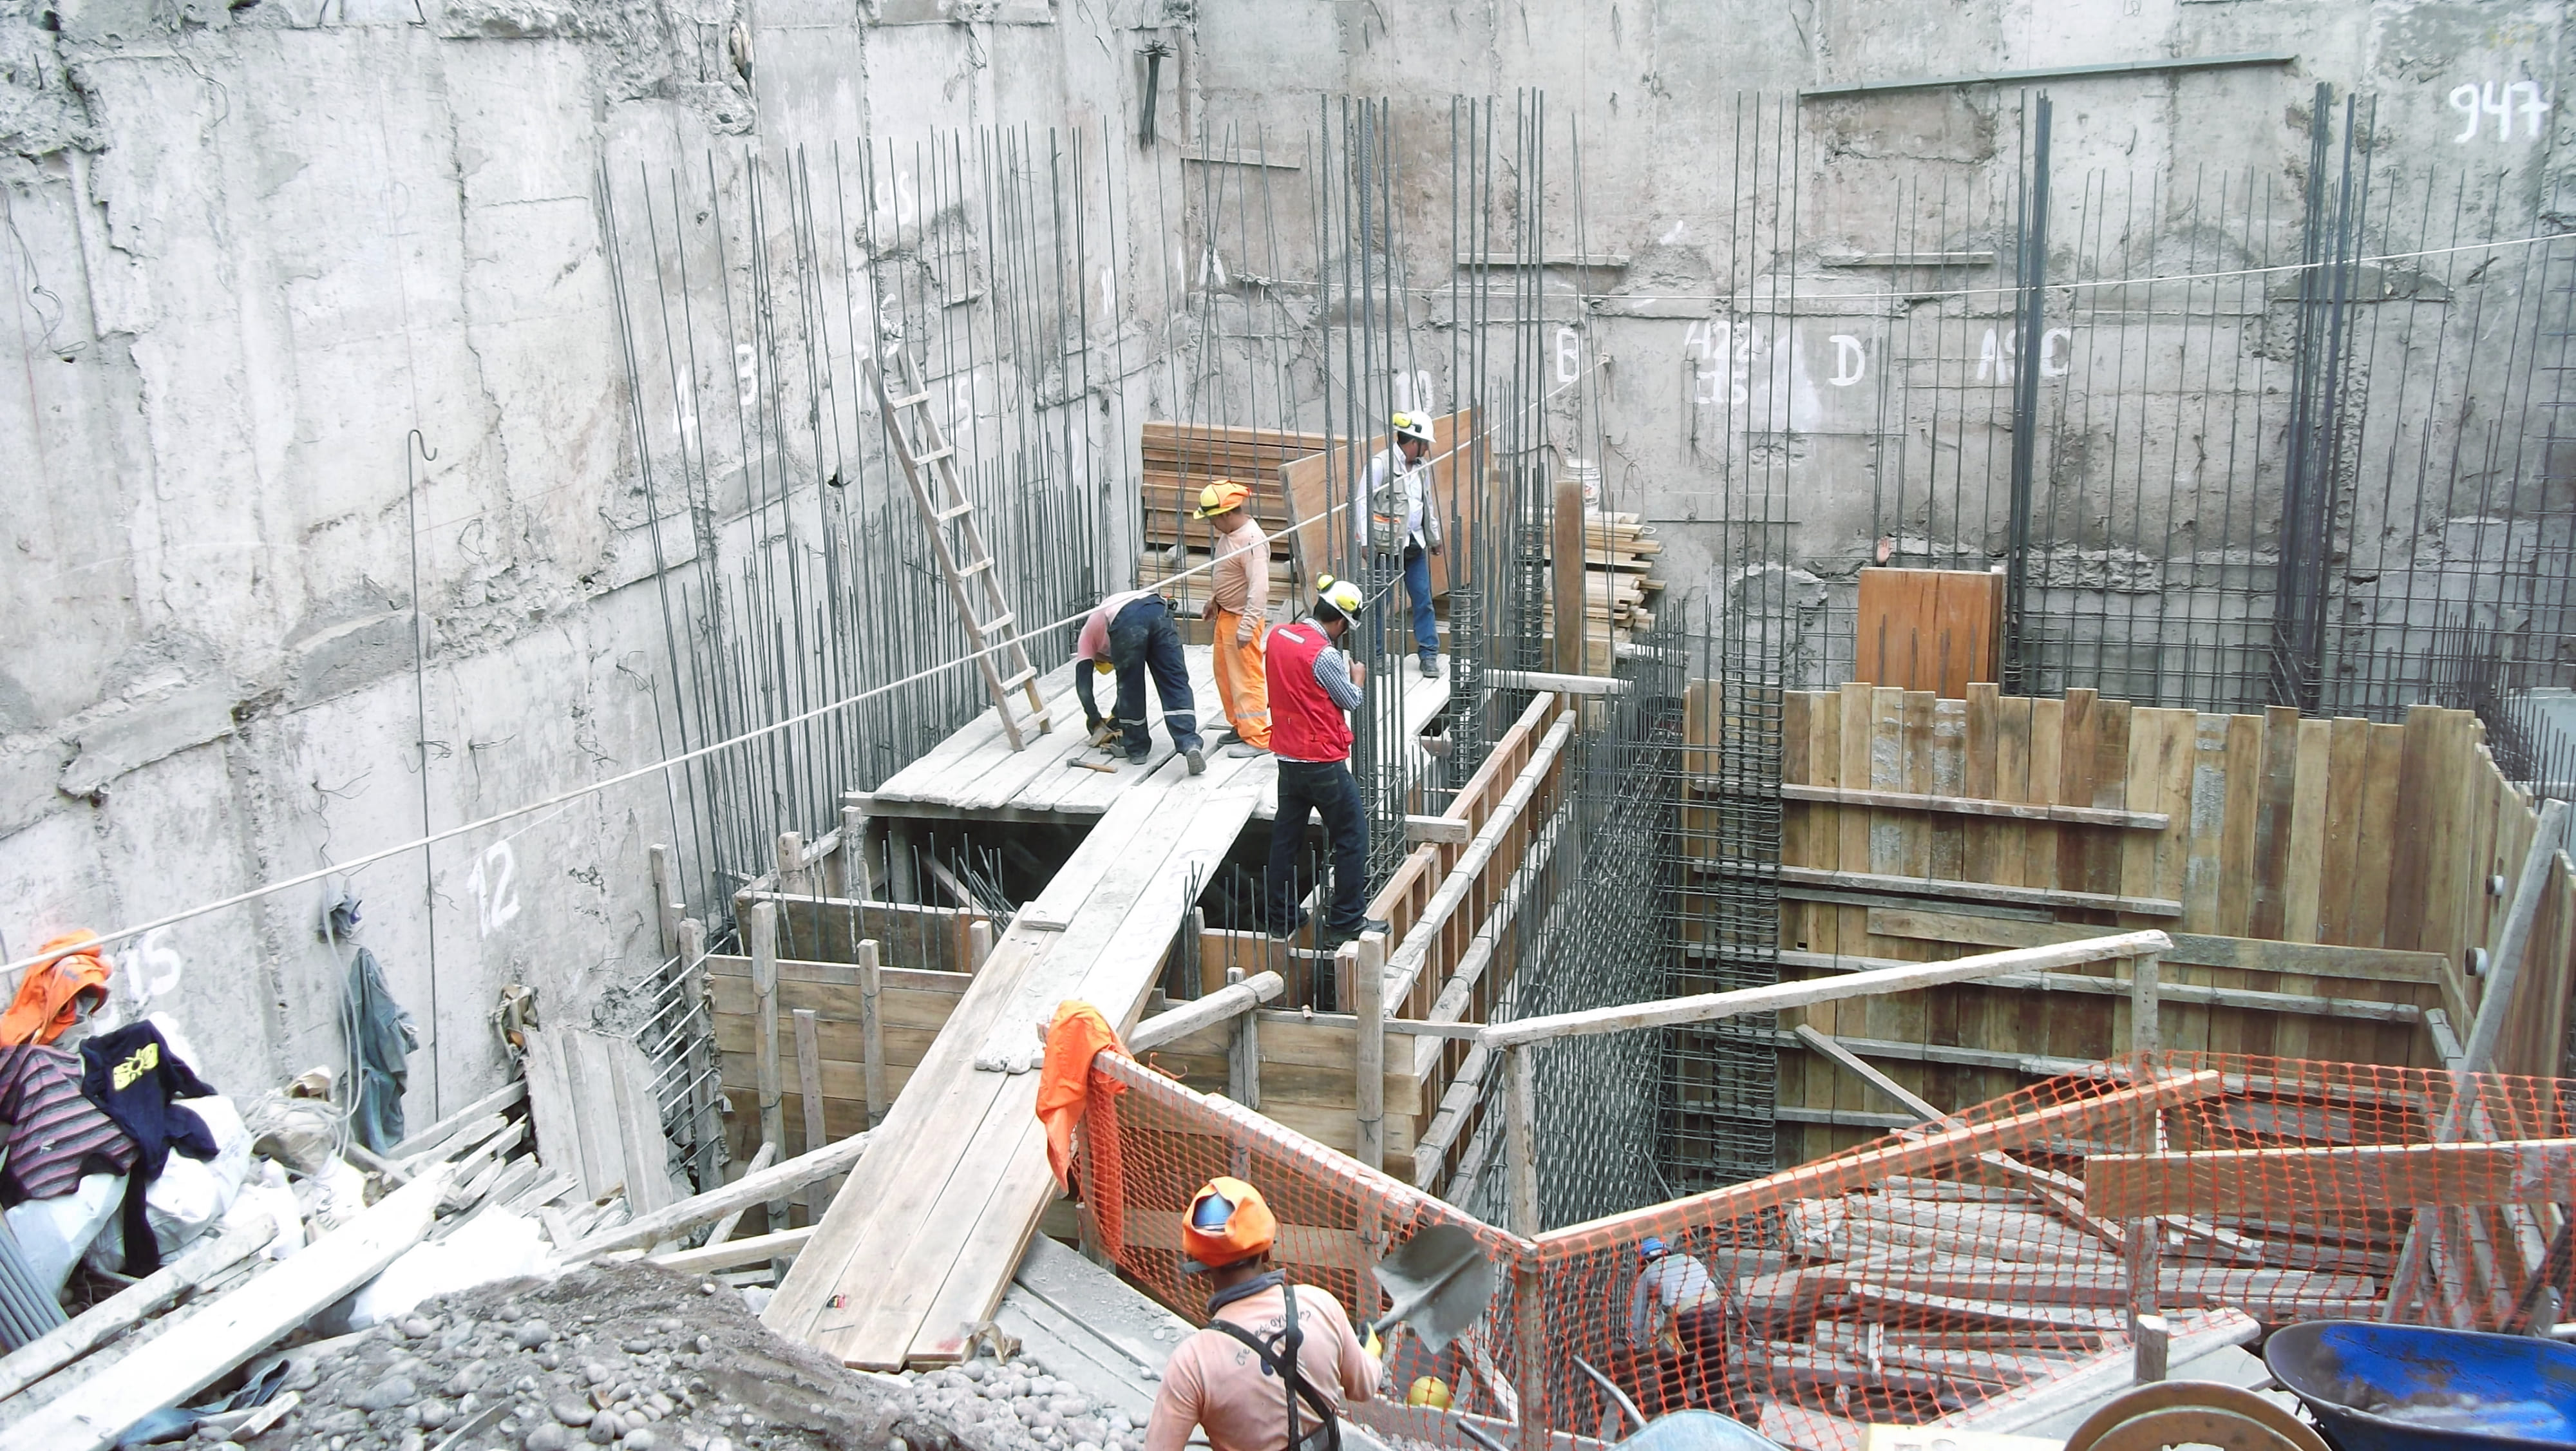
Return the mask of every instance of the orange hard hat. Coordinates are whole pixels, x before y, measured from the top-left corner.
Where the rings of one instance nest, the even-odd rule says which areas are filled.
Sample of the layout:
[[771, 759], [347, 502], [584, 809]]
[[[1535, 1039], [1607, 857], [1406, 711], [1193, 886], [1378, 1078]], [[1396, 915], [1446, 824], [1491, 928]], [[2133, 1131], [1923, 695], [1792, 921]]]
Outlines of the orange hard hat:
[[1201, 491], [1199, 507], [1194, 511], [1192, 517], [1202, 519], [1232, 511], [1246, 504], [1251, 496], [1251, 491], [1246, 485], [1226, 479], [1217, 479]]
[[1271, 1249], [1276, 1235], [1277, 1223], [1259, 1190], [1237, 1178], [1220, 1176], [1210, 1180], [1195, 1196], [1183, 1224], [1183, 1243], [1190, 1258], [1200, 1269], [1217, 1269], [1242, 1262]]

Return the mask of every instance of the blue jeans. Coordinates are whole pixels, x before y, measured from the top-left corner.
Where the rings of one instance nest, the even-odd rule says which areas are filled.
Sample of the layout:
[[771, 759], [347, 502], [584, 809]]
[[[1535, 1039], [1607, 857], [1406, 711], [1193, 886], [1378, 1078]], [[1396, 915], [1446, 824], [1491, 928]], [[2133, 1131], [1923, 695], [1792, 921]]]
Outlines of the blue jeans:
[[1346, 762], [1310, 763], [1279, 759], [1277, 766], [1278, 802], [1265, 881], [1269, 925], [1282, 936], [1300, 926], [1295, 874], [1310, 812], [1320, 813], [1330, 848], [1334, 889], [1327, 921], [1328, 931], [1355, 935], [1365, 919], [1368, 831], [1360, 793]]
[[1411, 616], [1411, 625], [1418, 653], [1425, 657], [1435, 657], [1439, 651], [1427, 551], [1421, 545], [1408, 545], [1402, 555], [1402, 569]]
[[[1115, 668], [1117, 688], [1114, 716], [1130, 758], [1142, 760], [1150, 750], [1151, 740], [1145, 701], [1146, 678], [1150, 674], [1177, 752], [1202, 748], [1183, 647], [1167, 603], [1159, 596], [1149, 596], [1126, 605], [1111, 621], [1108, 629], [1109, 656]], [[1089, 667], [1076, 667], [1077, 694], [1088, 716], [1097, 717]]]

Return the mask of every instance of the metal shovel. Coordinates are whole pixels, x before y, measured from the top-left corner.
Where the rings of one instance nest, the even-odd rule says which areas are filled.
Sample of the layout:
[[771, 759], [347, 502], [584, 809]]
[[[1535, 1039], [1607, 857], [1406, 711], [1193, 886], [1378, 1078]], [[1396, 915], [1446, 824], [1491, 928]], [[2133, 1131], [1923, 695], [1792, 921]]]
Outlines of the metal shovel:
[[1376, 1267], [1375, 1276], [1393, 1304], [1370, 1326], [1376, 1332], [1399, 1323], [1409, 1325], [1433, 1355], [1441, 1352], [1484, 1314], [1494, 1295], [1493, 1271], [1484, 1249], [1470, 1229], [1454, 1225], [1436, 1225], [1421, 1232]]

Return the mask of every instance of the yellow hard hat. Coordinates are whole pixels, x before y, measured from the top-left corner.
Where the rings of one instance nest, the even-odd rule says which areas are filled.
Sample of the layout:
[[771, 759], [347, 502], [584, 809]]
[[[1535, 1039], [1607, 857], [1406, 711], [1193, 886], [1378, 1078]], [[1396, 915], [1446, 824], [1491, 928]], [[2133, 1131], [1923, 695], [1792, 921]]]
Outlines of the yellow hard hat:
[[1317, 582], [1319, 603], [1330, 606], [1341, 618], [1354, 617], [1365, 604], [1364, 594], [1357, 584], [1325, 574], [1319, 576]]
[[1204, 519], [1235, 510], [1248, 502], [1252, 492], [1247, 486], [1227, 479], [1218, 479], [1204, 488], [1199, 495], [1199, 506], [1192, 514], [1193, 518]]
[[1410, 1406], [1447, 1410], [1452, 1404], [1451, 1386], [1438, 1377], [1425, 1375], [1414, 1380], [1409, 1389], [1406, 1403]]

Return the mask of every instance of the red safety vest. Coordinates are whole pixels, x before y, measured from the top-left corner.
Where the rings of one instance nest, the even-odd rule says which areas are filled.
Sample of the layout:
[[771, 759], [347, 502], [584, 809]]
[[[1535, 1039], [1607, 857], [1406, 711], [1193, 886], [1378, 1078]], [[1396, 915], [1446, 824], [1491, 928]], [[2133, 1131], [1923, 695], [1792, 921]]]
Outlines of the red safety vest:
[[1264, 667], [1271, 701], [1271, 750], [1284, 759], [1314, 762], [1341, 761], [1348, 756], [1354, 739], [1348, 721], [1314, 677], [1315, 660], [1332, 643], [1321, 626], [1307, 619], [1272, 630], [1267, 640]]

